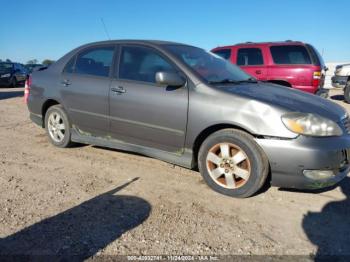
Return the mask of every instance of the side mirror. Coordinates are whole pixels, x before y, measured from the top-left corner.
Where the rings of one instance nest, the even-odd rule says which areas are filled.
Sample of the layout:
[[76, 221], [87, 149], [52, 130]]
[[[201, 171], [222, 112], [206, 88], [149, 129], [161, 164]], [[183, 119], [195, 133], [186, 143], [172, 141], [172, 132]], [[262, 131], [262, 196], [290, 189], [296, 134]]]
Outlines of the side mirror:
[[186, 80], [178, 74], [177, 73], [163, 72], [157, 72], [155, 77], [156, 81], [157, 84], [162, 85], [176, 87], [180, 87], [186, 84]]

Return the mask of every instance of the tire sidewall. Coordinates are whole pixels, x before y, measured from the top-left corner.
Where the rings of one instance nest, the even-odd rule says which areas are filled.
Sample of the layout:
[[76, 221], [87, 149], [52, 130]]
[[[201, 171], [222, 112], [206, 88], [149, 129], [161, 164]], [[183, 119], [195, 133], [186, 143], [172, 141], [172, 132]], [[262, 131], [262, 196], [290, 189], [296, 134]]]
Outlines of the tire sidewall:
[[350, 103], [350, 80], [348, 80], [346, 85], [344, 89], [344, 100], [348, 103]]
[[[45, 126], [46, 132], [48, 136], [51, 143], [57, 147], [63, 147], [61, 148], [67, 147], [70, 145], [71, 141], [71, 137], [70, 124], [67, 115], [62, 107], [58, 105], [54, 106], [53, 106], [48, 109], [45, 115]], [[59, 143], [53, 140], [49, 132], [48, 127], [48, 120], [50, 115], [55, 112], [58, 113], [61, 117], [66, 128], [65, 131], [64, 139], [60, 142]]]
[[[222, 194], [234, 197], [247, 197], [252, 195], [259, 190], [265, 181], [267, 176], [267, 167], [266, 159], [263, 152], [259, 147], [254, 140], [244, 133], [239, 131], [228, 131], [224, 132], [217, 132], [207, 138], [202, 145], [200, 149], [198, 162], [199, 164], [199, 169], [206, 183], [214, 190]], [[244, 151], [250, 161], [251, 171], [248, 181], [242, 186], [236, 189], [227, 189], [217, 184], [211, 177], [207, 169], [206, 159], [209, 149], [220, 143], [231, 143], [236, 145]]]

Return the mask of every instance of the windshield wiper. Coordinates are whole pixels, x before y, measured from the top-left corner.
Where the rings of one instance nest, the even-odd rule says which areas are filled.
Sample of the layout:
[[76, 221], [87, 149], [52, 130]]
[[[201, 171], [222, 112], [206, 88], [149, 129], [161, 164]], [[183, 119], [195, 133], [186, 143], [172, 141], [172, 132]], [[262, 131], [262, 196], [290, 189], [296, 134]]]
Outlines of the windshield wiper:
[[224, 80], [216, 81], [208, 81], [209, 84], [228, 84], [232, 83], [235, 84], [240, 82], [235, 80], [229, 79], [222, 79]]
[[243, 83], [258, 83], [258, 82], [255, 78], [251, 77], [250, 78], [243, 80], [241, 80], [236, 82]]
[[232, 84], [249, 83], [258, 83], [258, 81], [254, 78], [250, 77], [250, 78], [242, 80], [225, 79], [218, 81], [208, 81], [209, 84]]

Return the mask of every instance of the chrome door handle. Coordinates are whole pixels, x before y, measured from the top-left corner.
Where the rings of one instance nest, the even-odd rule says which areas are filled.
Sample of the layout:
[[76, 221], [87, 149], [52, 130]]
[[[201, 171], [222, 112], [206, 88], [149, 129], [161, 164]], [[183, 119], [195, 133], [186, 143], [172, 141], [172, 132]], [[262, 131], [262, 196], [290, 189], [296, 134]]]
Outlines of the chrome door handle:
[[111, 90], [113, 92], [118, 93], [122, 94], [120, 93], [125, 93], [126, 91], [123, 87], [119, 86], [117, 87], [112, 87]]

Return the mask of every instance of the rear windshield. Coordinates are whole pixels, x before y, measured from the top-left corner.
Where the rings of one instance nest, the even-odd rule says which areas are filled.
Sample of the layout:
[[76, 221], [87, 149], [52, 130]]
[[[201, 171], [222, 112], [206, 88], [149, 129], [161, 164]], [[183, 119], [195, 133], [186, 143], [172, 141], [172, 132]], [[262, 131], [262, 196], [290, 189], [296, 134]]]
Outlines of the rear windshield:
[[286, 45], [284, 46], [271, 46], [270, 49], [273, 59], [275, 64], [312, 64], [311, 58], [308, 51], [307, 50], [304, 46], [300, 45]]
[[11, 72], [12, 68], [13, 68], [13, 64], [11, 63], [0, 63], [0, 72], [3, 73], [7, 73]]

